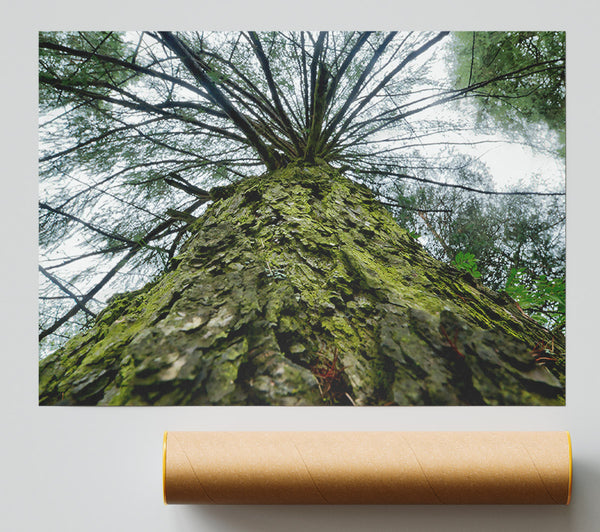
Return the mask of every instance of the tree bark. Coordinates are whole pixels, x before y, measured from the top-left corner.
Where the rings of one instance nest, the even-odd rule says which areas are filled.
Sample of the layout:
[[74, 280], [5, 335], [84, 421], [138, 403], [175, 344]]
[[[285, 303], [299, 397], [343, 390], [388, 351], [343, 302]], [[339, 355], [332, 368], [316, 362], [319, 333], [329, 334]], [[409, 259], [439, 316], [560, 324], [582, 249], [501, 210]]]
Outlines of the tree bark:
[[397, 223], [367, 188], [349, 181], [327, 166], [293, 166], [214, 191], [215, 201], [191, 227], [193, 234], [169, 271], [141, 290], [114, 297], [92, 327], [40, 362], [40, 404], [179, 405], [564, 405], [564, 337], [551, 333], [527, 317], [508, 296], [488, 290], [470, 276], [432, 258]]

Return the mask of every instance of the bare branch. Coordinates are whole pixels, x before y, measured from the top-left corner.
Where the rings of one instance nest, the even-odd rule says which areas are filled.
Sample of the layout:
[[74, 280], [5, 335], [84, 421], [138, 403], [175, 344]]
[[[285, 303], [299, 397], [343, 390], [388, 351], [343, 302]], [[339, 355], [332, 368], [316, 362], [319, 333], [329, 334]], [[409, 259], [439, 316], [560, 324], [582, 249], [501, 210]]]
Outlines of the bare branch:
[[83, 311], [87, 314], [93, 318], [95, 318], [96, 314], [89, 310], [81, 301], [78, 296], [71, 291], [59, 280], [40, 265], [38, 267], [40, 272], [48, 279], [71, 298], [74, 300], [78, 309]]
[[[247, 143], [246, 139], [229, 131], [201, 121], [166, 111], [154, 105], [148, 103], [130, 94], [136, 101], [133, 102], [121, 99], [114, 98], [109, 96], [62, 83], [41, 73], [40, 80], [41, 82], [69, 92], [95, 100], [103, 101], [139, 111], [146, 112], [151, 112], [172, 119], [188, 123], [237, 141]], [[115, 91], [124, 92], [116, 87], [112, 87]]]
[[41, 208], [60, 215], [72, 220], [102, 235], [111, 239], [119, 241], [125, 243], [129, 245], [135, 245], [136, 242], [126, 238], [114, 233], [110, 233], [103, 230], [73, 215], [56, 208], [54, 208], [45, 203], [40, 201], [39, 205]]
[[336, 142], [352, 122], [359, 112], [388, 84], [391, 79], [409, 63], [417, 58], [436, 44], [449, 34], [449, 32], [439, 32], [436, 36], [432, 38], [415, 50], [411, 51], [398, 66], [385, 76], [381, 81], [359, 104], [346, 119], [337, 134], [332, 140], [332, 144]]
[[432, 180], [386, 170], [374, 170], [360, 169], [360, 173], [376, 175], [384, 175], [397, 177], [399, 178], [451, 188], [455, 188], [471, 192], [488, 195], [523, 196], [565, 196], [565, 192], [546, 192], [524, 191], [513, 191], [505, 192], [499, 191], [483, 190], [459, 184], [439, 182]]
[[299, 140], [292, 125], [283, 108], [277, 87], [274, 80], [269, 61], [263, 50], [262, 44], [256, 32], [249, 32], [248, 35], [253, 48], [254, 52], [258, 59], [264, 73], [279, 118], [282, 122], [289, 137], [295, 146], [297, 155], [300, 155], [300, 149]]
[[[175, 222], [175, 220], [171, 219], [158, 225], [144, 236], [139, 242], [135, 242], [128, 253], [108, 272], [102, 278], [99, 283], [84, 296], [79, 299], [79, 304], [84, 305], [98, 293], [118, 272], [125, 265], [144, 247], [145, 243], [151, 240]], [[42, 331], [39, 335], [39, 341], [55, 331], [80, 311], [80, 306], [78, 303], [61, 317], [51, 326]], [[190, 214], [206, 201], [198, 200], [183, 211]]]
[[277, 167], [277, 162], [271, 150], [263, 143], [258, 134], [245, 117], [237, 111], [231, 102], [207, 75], [198, 63], [186, 45], [171, 32], [160, 32], [165, 44], [178, 55], [183, 63], [206, 90], [214, 102], [221, 107], [234, 123], [244, 134], [250, 143], [257, 151], [268, 168], [273, 169]]

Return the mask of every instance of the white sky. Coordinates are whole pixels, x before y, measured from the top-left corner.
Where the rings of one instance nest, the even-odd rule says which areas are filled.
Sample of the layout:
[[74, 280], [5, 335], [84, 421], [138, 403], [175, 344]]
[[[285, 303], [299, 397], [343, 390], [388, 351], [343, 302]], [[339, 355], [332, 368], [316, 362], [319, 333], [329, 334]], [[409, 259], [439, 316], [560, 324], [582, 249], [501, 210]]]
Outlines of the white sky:
[[513, 145], [490, 148], [480, 159], [488, 165], [499, 190], [504, 191], [523, 182], [525, 185], [532, 176], [541, 176], [546, 186], [545, 190], [555, 190], [564, 184], [565, 172], [564, 162], [559, 161], [555, 158], [542, 154], [537, 154], [525, 146]]
[[[518, 185], [525, 187], [519, 190], [552, 191], [558, 190], [564, 187], [565, 175], [566, 170], [565, 161], [531, 148], [526, 145], [508, 142], [483, 147], [479, 146], [473, 148], [471, 154], [477, 157], [488, 166], [493, 181], [498, 191], [506, 191]], [[432, 77], [442, 85], [451, 79], [450, 66], [452, 62], [450, 46], [438, 50], [436, 54], [437, 61], [430, 63]], [[438, 116], [442, 119], [451, 119], [465, 113], [470, 106], [464, 101], [460, 101], [457, 105], [443, 105], [434, 109], [432, 117]], [[491, 137], [478, 134], [474, 132], [460, 135], [463, 140], [482, 140]], [[502, 135], [498, 134], [495, 138], [502, 139]], [[542, 180], [534, 179], [538, 176], [542, 176]], [[451, 44], [447, 37], [446, 45]], [[476, 113], [473, 107], [472, 114]]]

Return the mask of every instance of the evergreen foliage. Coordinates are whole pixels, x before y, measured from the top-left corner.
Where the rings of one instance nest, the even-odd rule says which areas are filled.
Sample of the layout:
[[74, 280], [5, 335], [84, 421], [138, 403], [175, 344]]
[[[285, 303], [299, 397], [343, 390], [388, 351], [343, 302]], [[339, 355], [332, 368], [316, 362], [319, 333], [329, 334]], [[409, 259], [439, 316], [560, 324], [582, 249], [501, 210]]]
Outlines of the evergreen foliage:
[[[293, 164], [327, 164], [370, 188], [399, 221], [436, 256], [449, 263], [459, 255], [474, 258], [454, 264], [476, 264], [482, 280], [493, 288], [505, 288], [524, 303], [525, 291], [539, 299], [521, 306], [539, 316], [543, 307], [547, 326], [564, 326], [564, 209], [564, 187], [549, 189], [526, 182], [517, 190], [500, 193], [472, 150], [479, 141], [462, 136], [478, 124], [488, 129], [482, 146], [498, 142], [497, 131], [518, 131], [524, 140], [543, 133], [559, 156], [564, 146], [564, 36], [561, 32], [449, 34], [445, 32], [298, 32], [188, 33], [44, 32], [40, 33], [40, 338], [52, 349], [78, 328], [90, 323], [112, 293], [139, 287], [172, 265], [206, 203], [225, 194], [233, 183]], [[454, 78], [439, 73], [443, 61], [453, 66]], [[477, 101], [477, 108], [453, 105]], [[494, 126], [484, 120], [486, 115], [495, 119]]]
[[[565, 59], [566, 53], [565, 32], [546, 32], [520, 31], [497, 32], [457, 32], [455, 36], [457, 57], [455, 72], [458, 84], [476, 85], [482, 81], [486, 85], [470, 93], [477, 99], [479, 121], [484, 122], [486, 118], [491, 118], [534, 141], [533, 137], [545, 131], [543, 125], [558, 136], [558, 150], [564, 157], [565, 139]], [[510, 71], [515, 72], [510, 77], [504, 74]]]

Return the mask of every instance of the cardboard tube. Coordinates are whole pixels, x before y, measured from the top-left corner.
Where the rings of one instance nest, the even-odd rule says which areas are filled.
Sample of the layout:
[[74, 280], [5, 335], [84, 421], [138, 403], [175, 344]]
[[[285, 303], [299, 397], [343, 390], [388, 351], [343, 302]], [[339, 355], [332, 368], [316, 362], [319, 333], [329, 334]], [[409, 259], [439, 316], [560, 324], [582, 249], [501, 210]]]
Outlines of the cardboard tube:
[[196, 504], [569, 504], [571, 489], [571, 439], [567, 432], [169, 432], [164, 435], [163, 482], [165, 503]]

